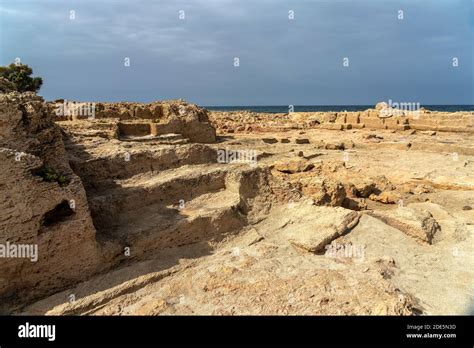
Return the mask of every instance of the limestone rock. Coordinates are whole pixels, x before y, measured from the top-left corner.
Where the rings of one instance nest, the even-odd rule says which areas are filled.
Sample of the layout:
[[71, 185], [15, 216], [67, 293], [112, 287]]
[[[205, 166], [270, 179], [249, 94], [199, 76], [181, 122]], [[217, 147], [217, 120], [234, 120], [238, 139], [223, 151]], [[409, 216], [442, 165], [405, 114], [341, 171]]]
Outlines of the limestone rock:
[[0, 95], [0, 183], [0, 244], [10, 243], [37, 246], [38, 258], [37, 262], [32, 262], [28, 259], [2, 259], [0, 266], [0, 273], [3, 280], [0, 284], [0, 298], [14, 296], [19, 299], [26, 300], [50, 293], [55, 290], [88, 277], [102, 267], [102, 261], [95, 238], [95, 229], [92, 223], [85, 191], [81, 181], [69, 166], [60, 129], [53, 121], [54, 115], [41, 98], [33, 93], [14, 93]]
[[394, 192], [390, 191], [384, 191], [378, 195], [372, 193], [369, 197], [370, 200], [386, 204], [393, 204], [397, 203], [400, 199], [400, 196]]
[[309, 139], [305, 138], [296, 138], [295, 141], [296, 144], [308, 144], [310, 143]]
[[262, 138], [262, 140], [264, 143], [271, 144], [277, 143], [279, 141], [275, 138]]
[[390, 191], [395, 190], [396, 187], [383, 175], [379, 175], [371, 179], [375, 184], [376, 188], [381, 191]]
[[294, 174], [294, 173], [305, 172], [310, 170], [315, 167], [312, 163], [307, 160], [303, 159], [299, 159], [295, 160], [292, 160], [279, 162], [274, 165], [275, 169], [283, 173]]
[[290, 226], [285, 232], [289, 242], [296, 246], [315, 253], [323, 251], [326, 245], [336, 238], [346, 233], [358, 224], [359, 217], [359, 213], [339, 207], [334, 208], [328, 207], [316, 207], [312, 213], [317, 214], [310, 224]]
[[330, 143], [326, 143], [325, 145], [325, 149], [330, 150], [344, 150], [345, 148], [345, 147], [344, 143], [340, 142], [332, 142]]
[[355, 198], [356, 197], [367, 198], [374, 192], [376, 188], [376, 184], [372, 180], [364, 178], [354, 178], [356, 179], [352, 179], [351, 184], [350, 182], [348, 193], [349, 193], [351, 197]]
[[418, 210], [408, 207], [400, 207], [396, 209], [388, 211], [381, 211], [371, 212], [370, 215], [378, 218], [387, 224], [421, 241], [431, 244], [434, 236], [440, 230], [440, 226], [429, 211], [425, 210]]
[[430, 193], [433, 192], [433, 187], [423, 184], [419, 184], [421, 185], [416, 186], [412, 191], [413, 194], [417, 194], [417, 195], [426, 193]]
[[342, 205], [346, 197], [346, 193], [344, 187], [340, 182], [329, 179], [322, 179], [318, 177], [313, 177], [308, 179], [303, 179], [302, 182], [303, 186], [302, 191], [304, 195], [313, 199], [316, 205], [338, 206]]

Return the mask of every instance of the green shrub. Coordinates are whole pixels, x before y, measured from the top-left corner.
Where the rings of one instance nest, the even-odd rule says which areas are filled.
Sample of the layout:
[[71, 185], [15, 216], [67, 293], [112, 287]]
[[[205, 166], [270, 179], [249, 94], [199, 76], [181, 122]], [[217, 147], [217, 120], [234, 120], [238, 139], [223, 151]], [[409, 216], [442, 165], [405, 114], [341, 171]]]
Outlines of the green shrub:
[[41, 177], [42, 177], [44, 181], [51, 182], [56, 182], [62, 187], [64, 187], [68, 185], [70, 181], [69, 181], [65, 175], [56, 172], [53, 168], [47, 167], [43, 167], [36, 173]]
[[14, 84], [19, 92], [37, 92], [40, 88], [43, 82], [41, 77], [31, 77], [30, 75], [33, 73], [32, 68], [27, 65], [23, 64], [15, 64], [13, 63], [8, 66], [0, 66], [0, 76], [3, 77]]

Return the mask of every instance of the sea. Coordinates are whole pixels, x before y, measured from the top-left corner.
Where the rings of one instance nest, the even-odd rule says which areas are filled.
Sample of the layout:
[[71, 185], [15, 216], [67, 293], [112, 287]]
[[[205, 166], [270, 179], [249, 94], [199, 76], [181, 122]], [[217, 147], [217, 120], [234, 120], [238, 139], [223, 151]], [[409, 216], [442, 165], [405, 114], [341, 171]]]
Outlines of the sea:
[[[332, 111], [336, 112], [347, 111], [363, 111], [374, 107], [374, 105], [308, 105], [296, 106], [295, 104], [293, 112], [321, 112]], [[243, 110], [261, 113], [288, 113], [289, 109], [288, 105], [282, 106], [205, 106], [206, 109], [214, 111], [239, 111]], [[446, 112], [469, 111], [474, 111], [474, 105], [420, 105], [429, 110]]]

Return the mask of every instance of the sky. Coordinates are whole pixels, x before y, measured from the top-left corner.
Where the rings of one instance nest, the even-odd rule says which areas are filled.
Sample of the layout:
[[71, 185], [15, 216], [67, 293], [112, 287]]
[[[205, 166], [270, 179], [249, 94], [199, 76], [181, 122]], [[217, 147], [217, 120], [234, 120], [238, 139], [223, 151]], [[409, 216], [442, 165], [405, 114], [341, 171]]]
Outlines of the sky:
[[423, 105], [436, 104], [474, 104], [473, 82], [474, 78], [474, 0], [167, 0], [0, 0], [0, 65], [6, 65], [18, 58], [33, 68], [35, 76], [42, 76], [44, 83], [39, 93], [47, 100], [62, 98], [69, 100], [92, 101], [148, 101], [183, 98], [198, 105], [374, 105], [377, 101], [419, 102]]

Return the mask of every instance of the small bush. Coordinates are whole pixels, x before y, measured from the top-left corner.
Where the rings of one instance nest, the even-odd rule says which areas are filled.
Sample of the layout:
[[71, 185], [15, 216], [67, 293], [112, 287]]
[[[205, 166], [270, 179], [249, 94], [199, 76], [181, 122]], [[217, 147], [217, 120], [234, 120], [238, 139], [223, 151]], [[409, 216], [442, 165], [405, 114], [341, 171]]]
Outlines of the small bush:
[[6, 79], [15, 85], [16, 89], [20, 92], [37, 92], [41, 87], [43, 82], [41, 77], [31, 77], [30, 75], [33, 73], [32, 68], [27, 65], [23, 64], [15, 64], [13, 63], [7, 66], [0, 66], [0, 76]]
[[64, 187], [68, 185], [70, 181], [65, 175], [58, 173], [52, 168], [48, 167], [43, 167], [35, 174], [43, 178], [44, 181], [51, 182], [56, 182], [62, 187]]

